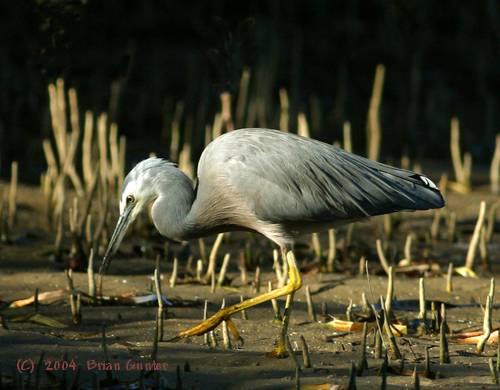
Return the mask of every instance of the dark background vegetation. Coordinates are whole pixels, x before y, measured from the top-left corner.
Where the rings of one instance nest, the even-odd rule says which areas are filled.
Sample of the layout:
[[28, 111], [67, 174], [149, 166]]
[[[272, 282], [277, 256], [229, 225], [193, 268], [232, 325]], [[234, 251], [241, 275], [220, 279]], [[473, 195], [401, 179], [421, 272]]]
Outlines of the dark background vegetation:
[[[347, 119], [352, 122], [354, 150], [364, 154], [366, 115], [376, 64], [386, 64], [386, 75], [381, 114], [383, 156], [397, 158], [406, 150], [412, 157], [449, 159], [449, 117], [457, 115], [461, 122], [463, 146], [478, 160], [489, 161], [493, 147], [494, 134], [500, 130], [500, 17], [498, 0], [470, 1], [400, 0], [350, 1], [319, 0], [315, 1], [143, 1], [97, 0], [67, 1], [45, 0], [17, 1], [1, 0], [0, 8], [0, 177], [8, 176], [9, 161], [20, 160], [22, 180], [36, 181], [44, 165], [40, 139], [51, 136], [46, 84], [60, 77], [78, 90], [80, 108], [99, 112], [108, 111], [128, 140], [128, 159], [142, 158], [149, 150], [168, 157], [168, 131], [176, 100], [183, 100], [194, 134], [203, 129], [219, 108], [219, 93], [224, 90], [236, 92], [243, 66], [252, 69], [251, 89], [253, 96], [263, 96], [270, 105], [268, 124], [275, 126], [279, 87], [285, 87], [289, 91], [293, 116], [302, 109], [311, 117], [311, 100], [319, 101], [321, 109], [320, 125], [312, 128], [312, 136], [331, 142], [341, 137], [341, 123]], [[120, 88], [118, 105], [110, 107], [110, 92], [112, 85]], [[194, 159], [200, 153], [202, 141], [195, 141]]]

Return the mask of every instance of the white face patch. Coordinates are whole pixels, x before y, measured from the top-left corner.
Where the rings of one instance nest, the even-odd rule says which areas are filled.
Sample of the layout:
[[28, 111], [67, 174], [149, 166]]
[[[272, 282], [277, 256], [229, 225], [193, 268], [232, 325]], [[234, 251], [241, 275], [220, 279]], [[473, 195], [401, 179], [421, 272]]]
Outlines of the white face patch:
[[434, 182], [428, 178], [424, 176], [420, 176], [420, 178], [426, 186], [427, 186], [434, 189], [438, 190], [438, 188]]
[[140, 186], [138, 182], [138, 180], [133, 180], [128, 183], [126, 187], [122, 192], [122, 196], [120, 202], [119, 208], [120, 210], [120, 214], [123, 213], [126, 203], [127, 196], [132, 195], [137, 198], [137, 193]]
[[156, 189], [155, 185], [161, 176], [161, 172], [165, 169], [167, 170], [173, 168], [174, 164], [162, 159], [154, 158], [149, 158], [138, 163], [128, 174], [125, 179], [126, 187], [121, 191], [120, 206], [120, 214], [122, 214], [127, 204], [127, 196], [132, 195], [135, 199], [135, 204], [133, 212], [135, 214], [140, 212], [142, 208], [155, 198], [156, 194]]

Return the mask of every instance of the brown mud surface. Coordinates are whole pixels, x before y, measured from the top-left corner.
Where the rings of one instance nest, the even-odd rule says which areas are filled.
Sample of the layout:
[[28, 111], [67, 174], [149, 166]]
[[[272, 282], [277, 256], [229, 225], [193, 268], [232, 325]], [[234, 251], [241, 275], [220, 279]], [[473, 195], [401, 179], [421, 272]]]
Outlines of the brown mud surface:
[[[105, 327], [108, 354], [114, 368], [111, 375], [123, 382], [128, 380], [136, 384], [141, 371], [133, 364], [149, 361], [155, 332], [156, 306], [83, 306], [81, 324], [72, 324], [69, 301], [65, 300], [50, 305], [40, 304], [39, 312], [65, 324], [65, 328], [56, 328], [25, 322], [10, 322], [13, 316], [33, 312], [33, 305], [17, 309], [0, 309], [5, 326], [0, 326], [0, 359], [4, 386], [8, 387], [17, 363], [30, 359], [36, 364], [43, 350], [45, 361], [65, 359], [80, 365], [79, 382], [81, 388], [92, 388], [93, 380], [107, 378], [104, 370], [92, 367], [93, 363], [105, 361], [102, 345], [101, 328]], [[335, 332], [323, 324], [331, 318], [320, 315], [322, 303], [326, 303], [329, 315], [344, 319], [349, 298], [359, 307], [363, 291], [372, 303], [386, 293], [387, 279], [381, 271], [375, 250], [375, 239], [382, 235], [382, 218], [374, 218], [371, 222], [355, 224], [352, 240], [356, 255], [353, 260], [339, 259], [337, 273], [303, 272], [303, 284], [310, 287], [319, 322], [309, 321], [304, 288], [297, 292], [290, 327], [290, 341], [300, 351], [300, 335], [306, 338], [311, 355], [312, 367], [300, 371], [300, 385], [322, 385], [325, 390], [333, 385], [347, 386], [351, 361], [358, 362], [361, 355], [361, 332], [331, 337]], [[216, 331], [220, 345], [214, 349], [204, 346], [202, 336], [175, 342], [160, 341], [156, 361], [161, 365], [160, 380], [167, 388], [178, 388], [177, 366], [184, 389], [226, 389], [295, 388], [295, 369], [291, 359], [268, 358], [265, 353], [272, 349], [279, 327], [274, 323], [271, 303], [266, 303], [247, 311], [248, 319], [244, 321], [238, 313], [233, 320], [244, 339], [244, 346], [223, 349], [220, 327]], [[45, 232], [41, 197], [38, 189], [21, 186], [19, 193], [18, 220], [10, 244], [0, 244], [0, 301], [7, 302], [33, 295], [37, 288], [43, 292], [67, 287], [62, 265], [51, 261], [52, 233]], [[164, 339], [175, 336], [178, 332], [198, 323], [202, 317], [204, 300], [208, 300], [208, 313], [214, 313], [220, 306], [223, 298], [230, 304], [255, 294], [250, 284], [242, 285], [237, 265], [238, 253], [250, 239], [250, 249], [258, 254], [263, 271], [261, 275], [261, 292], [267, 291], [267, 281], [276, 281], [272, 266], [272, 246], [266, 239], [245, 233], [232, 233], [220, 248], [218, 266], [224, 253], [229, 252], [232, 256], [228, 274], [231, 284], [210, 293], [210, 286], [182, 283], [185, 266], [180, 245], [171, 245], [171, 250], [180, 254], [180, 276], [178, 284], [173, 290], [167, 285], [172, 265], [169, 260], [161, 263], [163, 293], [172, 300], [195, 302], [191, 307], [168, 307], [164, 324]], [[431, 368], [437, 379], [420, 378], [421, 387], [495, 388], [489, 373], [488, 358], [496, 359], [497, 345], [488, 345], [482, 355], [475, 354], [475, 345], [462, 345], [449, 338], [451, 364], [439, 364], [439, 335], [409, 335], [398, 338], [406, 372], [423, 371], [425, 349], [430, 346]], [[406, 233], [411, 230], [418, 235], [413, 247], [413, 259], [438, 263], [445, 274], [448, 262], [463, 266], [480, 199], [492, 204], [495, 199], [484, 190], [467, 196], [449, 194], [446, 206], [457, 213], [458, 240], [454, 244], [443, 240], [434, 243], [426, 241], [433, 214], [429, 212], [400, 214], [401, 222], [390, 244], [390, 260], [401, 259]], [[448, 323], [453, 333], [482, 328], [482, 308], [470, 302], [485, 303], [491, 276], [497, 276], [496, 293], [499, 297], [500, 236], [497, 229], [488, 249], [493, 272], [482, 271], [478, 254], [476, 262], [479, 279], [453, 277], [454, 292], [446, 293], [444, 275], [432, 275], [426, 278], [426, 295], [428, 300], [444, 301], [458, 306], [447, 309]], [[154, 255], [140, 255], [140, 249], [148, 246], [150, 241], [130, 234], [104, 280], [104, 294], [116, 295], [131, 292], [142, 294], [151, 292], [153, 271], [155, 264]], [[357, 380], [358, 388], [379, 388], [381, 379], [378, 373], [382, 360], [373, 358], [373, 336], [369, 333], [368, 368]], [[397, 300], [418, 299], [418, 277], [397, 274], [394, 287]], [[388, 388], [413, 388], [411, 376], [388, 373]], [[356, 276], [359, 254], [364, 254], [370, 262], [372, 292], [368, 287], [366, 276]], [[305, 271], [312, 260], [311, 252], [303, 245], [297, 248], [297, 259]], [[74, 272], [74, 287], [87, 292], [87, 273]], [[402, 321], [416, 318], [418, 309], [414, 304], [411, 311], [396, 311], [396, 317]], [[42, 382], [47, 385], [52, 375], [59, 381], [64, 375], [60, 368], [48, 373], [41, 373]], [[345, 227], [338, 232], [337, 243], [341, 258]], [[192, 242], [189, 247], [196, 258], [198, 251], [198, 243]], [[493, 327], [497, 326], [498, 310], [493, 309]], [[162, 240], [154, 235], [153, 244], [162, 247]], [[75, 374], [70, 367], [67, 376], [69, 384]], [[390, 361], [391, 367], [401, 367], [401, 361]], [[320, 239], [326, 249], [326, 233]], [[254, 270], [249, 269], [249, 279], [253, 280]], [[302, 364], [302, 356], [297, 352], [298, 361]], [[213, 239], [206, 239], [209, 249]], [[36, 372], [30, 377], [33, 386]], [[135, 388], [118, 386], [108, 388]]]

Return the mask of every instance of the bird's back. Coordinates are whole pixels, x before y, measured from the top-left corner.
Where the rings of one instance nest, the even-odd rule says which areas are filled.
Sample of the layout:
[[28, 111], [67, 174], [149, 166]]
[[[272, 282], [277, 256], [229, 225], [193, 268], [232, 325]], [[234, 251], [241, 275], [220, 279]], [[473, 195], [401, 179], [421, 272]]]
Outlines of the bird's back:
[[443, 207], [444, 200], [433, 182], [425, 176], [369, 160], [319, 141], [275, 130], [263, 129], [241, 129], [220, 136], [207, 146], [200, 159], [198, 167], [198, 192], [194, 207], [198, 214], [208, 209], [219, 216], [221, 220], [259, 231], [264, 226], [273, 233], [260, 232], [267, 235], [280, 234], [292, 237], [300, 233], [346, 221], [362, 219], [370, 216], [405, 210], [421, 210]]

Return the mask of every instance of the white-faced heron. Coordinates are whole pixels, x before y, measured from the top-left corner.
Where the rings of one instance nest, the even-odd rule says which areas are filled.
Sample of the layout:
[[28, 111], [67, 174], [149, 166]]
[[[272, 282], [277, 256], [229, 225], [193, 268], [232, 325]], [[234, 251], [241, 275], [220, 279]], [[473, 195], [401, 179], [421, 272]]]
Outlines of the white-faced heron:
[[258, 232], [276, 243], [281, 249], [283, 260], [289, 263], [289, 283], [283, 287], [223, 309], [198, 325], [180, 333], [177, 337], [187, 337], [204, 334], [226, 320], [234, 328], [229, 319], [234, 313], [281, 296], [288, 295], [282, 329], [275, 354], [279, 356], [285, 355], [285, 342], [293, 295], [301, 287], [301, 278], [291, 249], [296, 237], [305, 233], [321, 231], [345, 223], [362, 220], [372, 216], [405, 210], [424, 210], [444, 207], [444, 201], [436, 185], [426, 176], [366, 159], [325, 143], [276, 130], [262, 129], [241, 129], [224, 134], [209, 144], [203, 152], [198, 165], [196, 186], [174, 163], [158, 158], [149, 158], [136, 165], [127, 176], [122, 187], [120, 203], [120, 216], [102, 262], [100, 273], [105, 271], [112, 255], [118, 248], [129, 225], [144, 208], [151, 205], [151, 215], [155, 226], [162, 235], [174, 240], [186, 240], [232, 230], [244, 230]]

